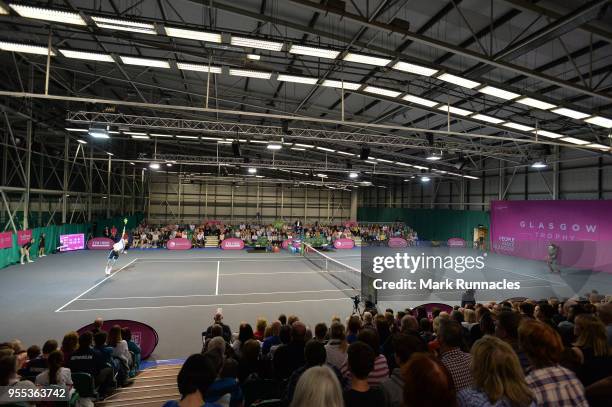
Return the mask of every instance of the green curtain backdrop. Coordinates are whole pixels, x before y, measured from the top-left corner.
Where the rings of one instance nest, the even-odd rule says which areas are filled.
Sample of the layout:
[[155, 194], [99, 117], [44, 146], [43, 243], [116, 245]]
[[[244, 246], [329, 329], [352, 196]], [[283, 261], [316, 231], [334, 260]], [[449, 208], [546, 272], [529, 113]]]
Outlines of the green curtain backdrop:
[[454, 237], [459, 237], [464, 239], [470, 243], [473, 239], [473, 229], [480, 225], [489, 228], [490, 222], [489, 212], [483, 211], [454, 210], [446, 209], [420, 209], [398, 208], [380, 208], [366, 207], [358, 208], [357, 218], [359, 222], [389, 222], [402, 221], [417, 231], [420, 239], [425, 240], [437, 240], [442, 241]]
[[[41, 234], [45, 232], [45, 248], [47, 254], [55, 253], [59, 244], [59, 236], [65, 234], [72, 234], [81, 233], [85, 234], [86, 238], [91, 231], [91, 224], [65, 224], [63, 225], [51, 225], [44, 227], [32, 228], [32, 235], [35, 241], [30, 251], [30, 256], [32, 260], [38, 258], [39, 240]], [[13, 232], [13, 247], [5, 249], [0, 249], [0, 269], [12, 264], [20, 262], [20, 251], [17, 242], [17, 234]], [[101, 236], [105, 225], [110, 227], [114, 225], [119, 229], [121, 229], [124, 217], [115, 217], [117, 218], [97, 220], [97, 235]], [[138, 225], [143, 218], [143, 214], [139, 213], [132, 216], [128, 216], [127, 230], [130, 230]]]

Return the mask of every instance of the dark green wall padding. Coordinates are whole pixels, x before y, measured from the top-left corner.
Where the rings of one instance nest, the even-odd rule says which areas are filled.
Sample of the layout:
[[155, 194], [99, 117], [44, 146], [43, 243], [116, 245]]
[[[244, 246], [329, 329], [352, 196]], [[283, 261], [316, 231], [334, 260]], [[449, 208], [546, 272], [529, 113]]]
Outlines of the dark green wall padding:
[[454, 210], [446, 209], [420, 209], [398, 208], [384, 208], [364, 207], [358, 209], [357, 218], [359, 222], [391, 222], [400, 221], [404, 222], [418, 233], [419, 239], [424, 240], [432, 240], [443, 241], [453, 237], [459, 237], [464, 239], [470, 243], [473, 239], [473, 229], [481, 225], [489, 228], [490, 222], [490, 212], [482, 211]]

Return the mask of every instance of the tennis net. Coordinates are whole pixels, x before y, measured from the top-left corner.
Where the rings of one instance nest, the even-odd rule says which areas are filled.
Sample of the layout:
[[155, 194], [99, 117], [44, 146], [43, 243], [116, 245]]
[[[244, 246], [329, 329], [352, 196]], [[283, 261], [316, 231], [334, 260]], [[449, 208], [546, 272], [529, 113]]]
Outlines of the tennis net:
[[315, 268], [319, 270], [323, 276], [337, 288], [343, 291], [349, 297], [360, 294], [361, 288], [361, 273], [358, 269], [341, 262], [328, 256], [310, 245], [305, 244], [304, 249], [302, 254], [305, 260], [312, 264]]

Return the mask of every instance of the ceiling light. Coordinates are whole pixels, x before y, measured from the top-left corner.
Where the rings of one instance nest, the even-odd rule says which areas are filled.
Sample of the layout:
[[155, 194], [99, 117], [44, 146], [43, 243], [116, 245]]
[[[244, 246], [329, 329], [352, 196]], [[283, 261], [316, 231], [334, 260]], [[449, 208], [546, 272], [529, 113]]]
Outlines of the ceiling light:
[[170, 68], [169, 62], [165, 60], [154, 59], [134, 57], [124, 56], [119, 56], [124, 64], [150, 67], [165, 68], [167, 69]]
[[195, 71], [202, 72], [210, 72], [214, 74], [222, 74], [222, 68], [218, 66], [211, 66], [199, 64], [185, 63], [181, 62], [177, 62], [177, 68], [181, 70]]
[[232, 36], [230, 41], [231, 45], [243, 47], [261, 49], [273, 51], [281, 51], [284, 44], [280, 42], [269, 41], [256, 39], [255, 38], [239, 37]]
[[376, 161], [386, 163], [393, 163], [393, 161], [385, 159], [379, 158], [374, 158]]
[[301, 55], [305, 55], [319, 58], [334, 59], [339, 55], [340, 51], [314, 47], [310, 47], [298, 45], [292, 45], [289, 49], [289, 53]]
[[145, 134], [146, 135], [131, 135], [131, 138], [134, 139], [150, 139], [150, 137], [149, 136]]
[[537, 161], [532, 164], [531, 167], [537, 169], [542, 169], [547, 167], [547, 164], [541, 161]]
[[590, 116], [588, 114], [574, 110], [562, 107], [559, 108], [555, 109], [554, 108], [551, 112], [568, 117], [579, 120]]
[[503, 122], [504, 120], [490, 116], [485, 115], [481, 114], [476, 114], [471, 116], [471, 118], [478, 120], [487, 122], [495, 124], [499, 124]]
[[291, 147], [291, 150], [298, 151], [305, 151], [305, 148]]
[[442, 105], [437, 108], [437, 109], [445, 112], [455, 114], [461, 116], [467, 116], [473, 114], [473, 112], [471, 111], [455, 107], [448, 105]]
[[234, 143], [230, 140], [220, 140], [216, 142], [219, 144], [230, 144]]
[[333, 80], [329, 80], [325, 79], [321, 85], [327, 87], [339, 88], [343, 88], [347, 90], [355, 90], [359, 89], [362, 85], [359, 83], [350, 82]]
[[606, 128], [612, 128], [612, 119], [605, 118], [605, 117], [598, 116], [594, 116], [585, 120], [585, 123], [586, 122], [600, 126]]
[[92, 19], [96, 25], [100, 28], [122, 31], [134, 32], [148, 34], [152, 35], [156, 35], [157, 33], [153, 24], [128, 20], [101, 17], [97, 16], [92, 16]]
[[348, 53], [344, 56], [343, 60], [349, 62], [361, 63], [371, 65], [380, 66], [384, 66], [388, 65], [391, 61], [391, 59], [377, 57], [366, 55], [354, 53]]
[[369, 160], [365, 160], [365, 162], [371, 164], [376, 165], [379, 164], [375, 161]]
[[323, 147], [318, 147], [317, 145], [316, 149], [319, 150], [325, 151], [328, 152], [335, 152], [335, 150]]
[[340, 151], [339, 150], [335, 152], [342, 155], [351, 156], [356, 156], [356, 154], [348, 152]]
[[491, 86], [485, 86], [477, 91], [483, 93], [503, 99], [508, 100], [514, 99], [520, 96], [520, 94], [508, 91]]
[[399, 162], [395, 162], [395, 164], [402, 166], [408, 167], [412, 167], [412, 165], [408, 163]]
[[146, 133], [142, 132], [135, 132], [125, 131], [124, 134], [131, 135], [146, 135]]
[[473, 89], [481, 84], [478, 82], [467, 79], [454, 75], [447, 73], [445, 73], [435, 78], [438, 79], [464, 87], [469, 89]]
[[91, 137], [101, 139], [109, 139], [110, 137], [107, 130], [105, 129], [93, 128], [88, 129], [88, 133]]
[[511, 128], [522, 131], [530, 131], [534, 130], [534, 128], [529, 126], [523, 125], [518, 123], [510, 122], [506, 122], [502, 124], [503, 126]]
[[420, 75], [429, 77], [433, 75], [438, 72], [438, 70], [426, 67], [405, 62], [400, 61], [393, 65], [392, 68], [400, 71], [407, 72]]
[[150, 136], [155, 137], [157, 137], [172, 138], [173, 136], [174, 135], [166, 134], [150, 133]]
[[[268, 144], [268, 141], [262, 140], [251, 140], [248, 142], [252, 143], [261, 144]], [[215, 138], [211, 138], [209, 139], [213, 139]], [[204, 140], [204, 137], [203, 138]]]
[[167, 168], [168, 167], [172, 167], [174, 165], [171, 163], [166, 163]]
[[79, 139], [76, 141], [81, 144], [87, 144], [87, 142], [85, 140]]
[[564, 135], [548, 131], [539, 129], [534, 131], [533, 132], [533, 133], [539, 136], [548, 137], [546, 138], [556, 139], [564, 137]]
[[235, 76], [248, 77], [252, 78], [265, 79], [269, 80], [270, 79], [272, 74], [269, 72], [257, 71], [237, 69], [230, 69], [229, 72], [230, 75]]
[[414, 168], [423, 170], [427, 170], [430, 168], [423, 166], [417, 165], [413, 165]]
[[578, 145], [585, 145], [590, 144], [590, 142], [584, 140], [571, 137], [564, 137], [560, 139], [569, 143], [570, 143]]
[[259, 178], [264, 178], [264, 176], [262, 175], [257, 175], [254, 177]]
[[312, 148], [315, 146], [306, 144], [295, 143], [295, 146], [299, 147], [308, 148]]
[[106, 154], [110, 156], [114, 156], [114, 154], [110, 152], [106, 152]]
[[427, 160], [432, 161], [438, 161], [442, 159], [442, 156], [434, 153], [432, 153], [426, 157]]
[[80, 59], [92, 61], [105, 62], [114, 62], [114, 61], [111, 55], [107, 54], [96, 53], [88, 52], [75, 51], [66, 49], [59, 49], [60, 53], [64, 56], [68, 58]]
[[439, 102], [430, 100], [416, 96], [412, 95], [406, 95], [401, 98], [404, 100], [413, 103], [426, 106], [429, 107], [433, 107], [439, 104]]
[[9, 11], [4, 5], [0, 4], [0, 15], [5, 15], [9, 14]]
[[328, 175], [321, 173], [317, 173], [316, 176], [322, 178], [327, 178], [328, 176]]
[[544, 110], [548, 110], [556, 107], [557, 106], [546, 102], [535, 99], [533, 98], [525, 97], [514, 101], [518, 103], [530, 106], [536, 108]]
[[10, 4], [9, 6], [18, 13], [22, 17], [70, 24], [81, 25], [86, 25], [86, 23], [78, 13], [55, 10], [28, 6], [19, 4]]
[[160, 168], [160, 164], [155, 162], [153, 162], [149, 164], [149, 167], [152, 169], [158, 169]]
[[318, 78], [313, 77], [293, 76], [294, 75], [279, 74], [277, 79], [280, 81], [298, 83], [306, 84], [310, 84], [312, 85], [317, 83], [318, 79]]
[[[49, 52], [47, 47], [37, 46], [8, 42], [0, 41], [0, 49], [6, 51], [10, 51], [14, 52], [34, 54], [41, 55], [48, 55]], [[51, 56], [57, 55], [51, 50]]]
[[270, 150], [280, 150], [282, 147], [282, 145], [278, 143], [270, 143], [265, 147]]
[[90, 131], [88, 129], [74, 128], [65, 128], [65, 130], [72, 132], [86, 132]]
[[612, 148], [610, 146], [606, 146], [601, 144], [595, 143], [590, 143], [592, 144], [588, 144], [587, 147], [590, 147], [604, 151], [608, 151]]
[[464, 178], [475, 180], [478, 180], [479, 178], [474, 176], [468, 175], [463, 175]]
[[247, 59], [255, 61], [259, 61], [261, 58], [261, 56], [257, 54], [247, 54]]
[[134, 166], [136, 164], [133, 162], [129, 162], [130, 165]]
[[431, 180], [430, 177], [425, 176], [421, 176], [423, 177], [420, 177], [421, 182], [425, 182], [425, 183], [430, 181]]
[[381, 88], [372, 86], [368, 86], [363, 90], [366, 92], [370, 93], [384, 96], [392, 98], [398, 97], [401, 93], [402, 92]]
[[254, 168], [250, 167], [252, 168], [248, 168], [248, 173], [254, 174], [258, 171], [256, 170], [258, 169]]
[[359, 174], [356, 172], [350, 172], [349, 174], [349, 178], [356, 179], [354, 178], [358, 178]]
[[164, 28], [167, 36], [182, 38], [208, 42], [221, 43], [222, 39], [221, 34], [209, 32], [192, 30], [165, 26]]
[[200, 137], [196, 136], [191, 136], [181, 135], [177, 135], [176, 138], [183, 139], [197, 140]]

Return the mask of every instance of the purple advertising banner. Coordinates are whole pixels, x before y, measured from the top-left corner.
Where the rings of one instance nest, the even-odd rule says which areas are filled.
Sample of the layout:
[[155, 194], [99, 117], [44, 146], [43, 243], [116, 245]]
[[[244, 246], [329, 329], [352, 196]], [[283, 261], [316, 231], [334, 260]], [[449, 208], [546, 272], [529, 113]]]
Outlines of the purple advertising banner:
[[612, 200], [566, 200], [546, 201], [493, 201], [491, 205], [491, 249], [497, 253], [538, 260], [546, 260], [550, 242], [558, 246], [557, 260], [560, 265], [601, 271], [612, 272], [612, 253], [610, 249], [612, 242]]
[[19, 230], [21, 231], [17, 231], [18, 245], [21, 246], [28, 242], [32, 239], [32, 230]]
[[[103, 322], [102, 330], [108, 332], [114, 325], [118, 325], [122, 328], [129, 328], [132, 336], [132, 341], [136, 343], [141, 349], [141, 359], [145, 360], [152, 354], [158, 343], [158, 334], [153, 328], [148, 325], [141, 322], [130, 320], [123, 320], [107, 320]], [[94, 328], [94, 324], [89, 324], [77, 330], [79, 334], [90, 331]]]
[[449, 238], [447, 241], [447, 246], [450, 247], [459, 247], [463, 248], [466, 247], [466, 242], [464, 239], [460, 238]]
[[60, 235], [60, 251], [62, 252], [78, 250], [81, 250], [85, 248], [85, 239], [84, 234], [76, 234]]
[[336, 239], [333, 244], [334, 248], [337, 249], [352, 249], [354, 246], [354, 242], [352, 239], [344, 238], [339, 238], [341, 239]]
[[453, 309], [452, 307], [446, 304], [438, 303], [425, 303], [427, 304], [422, 304], [415, 308], [423, 307], [426, 311], [429, 319], [433, 319], [433, 315], [432, 314], [435, 309], [437, 309], [444, 312], [450, 313], [454, 310]]
[[12, 246], [12, 232], [4, 232], [0, 233], [0, 249], [9, 248], [13, 247]]
[[404, 248], [408, 246], [408, 244], [406, 240], [402, 238], [398, 237], [393, 237], [388, 240], [388, 247], [393, 248]]
[[91, 250], [110, 250], [113, 248], [114, 242], [112, 239], [104, 237], [97, 237], [90, 239], [87, 243], [87, 247]]
[[228, 238], [223, 240], [221, 244], [221, 248], [225, 250], [242, 250], [245, 246], [244, 242], [240, 239], [236, 238]]
[[166, 246], [168, 250], [188, 250], [192, 248], [192, 245], [190, 240], [185, 238], [173, 238], [175, 239], [171, 239], [167, 242], [167, 246]]

